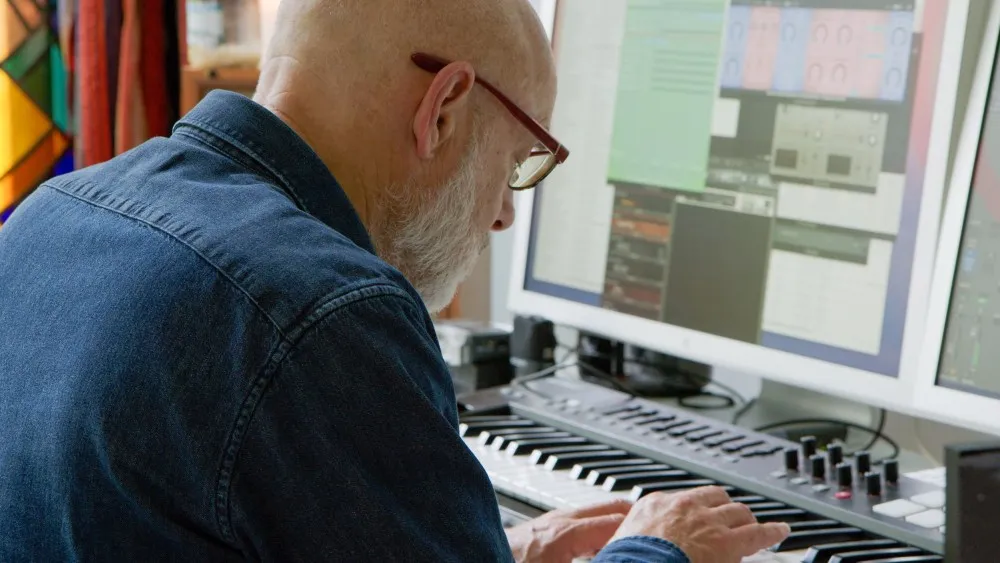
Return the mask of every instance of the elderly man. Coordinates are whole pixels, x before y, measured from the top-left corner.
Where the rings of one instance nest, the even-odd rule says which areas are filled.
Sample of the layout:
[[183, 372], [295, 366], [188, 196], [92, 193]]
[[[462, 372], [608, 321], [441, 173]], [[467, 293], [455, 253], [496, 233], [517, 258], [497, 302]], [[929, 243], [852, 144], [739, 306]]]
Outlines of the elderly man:
[[595, 553], [601, 561], [732, 562], [784, 538], [788, 526], [756, 524], [747, 509], [716, 488], [554, 514], [504, 532], [489, 479], [457, 435], [456, 399], [427, 314], [444, 306], [487, 243], [489, 232], [508, 228], [514, 219], [510, 188], [530, 188], [567, 154], [544, 130], [555, 100], [554, 68], [543, 30], [524, 0], [285, 0], [255, 99], [215, 92], [179, 123], [170, 139], [156, 139], [108, 163], [50, 181], [22, 204], [0, 235], [0, 561], [393, 561], [563, 561]]

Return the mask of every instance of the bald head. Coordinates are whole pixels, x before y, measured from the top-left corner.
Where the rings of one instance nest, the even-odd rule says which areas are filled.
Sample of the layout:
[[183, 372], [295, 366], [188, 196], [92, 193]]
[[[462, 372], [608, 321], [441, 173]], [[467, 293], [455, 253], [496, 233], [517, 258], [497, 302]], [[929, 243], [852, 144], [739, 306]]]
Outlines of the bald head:
[[[262, 62], [262, 73], [255, 100], [273, 111], [301, 135], [320, 156], [346, 192], [369, 231], [380, 255], [403, 272], [423, 295], [436, 294], [435, 305], [471, 266], [487, 242], [489, 230], [503, 230], [513, 223], [513, 202], [507, 184], [516, 166], [530, 154], [538, 139], [477, 79], [489, 82], [535, 119], [547, 125], [556, 100], [555, 65], [545, 30], [527, 0], [282, 0], [275, 32]], [[441, 69], [420, 68], [410, 58], [418, 51], [447, 61]]]

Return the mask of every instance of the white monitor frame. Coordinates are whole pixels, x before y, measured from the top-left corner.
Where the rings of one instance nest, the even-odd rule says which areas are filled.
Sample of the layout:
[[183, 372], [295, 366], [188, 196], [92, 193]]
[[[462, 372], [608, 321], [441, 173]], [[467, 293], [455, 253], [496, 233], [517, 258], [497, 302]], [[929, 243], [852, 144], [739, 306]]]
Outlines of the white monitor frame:
[[984, 397], [968, 392], [938, 386], [937, 381], [942, 343], [944, 339], [958, 257], [960, 253], [966, 215], [993, 73], [997, 44], [1000, 39], [1000, 3], [994, 2], [991, 6], [970, 96], [964, 125], [958, 145], [943, 221], [929, 307], [926, 336], [915, 395], [915, 401], [918, 414], [943, 422], [994, 434], [1000, 434], [1000, 400]]
[[[930, 292], [931, 278], [943, 196], [965, 27], [969, 0], [952, 0], [949, 4], [939, 76], [918, 230], [899, 375], [895, 378], [666, 324], [525, 290], [524, 286], [534, 202], [533, 192], [517, 193], [516, 206], [520, 220], [516, 224], [514, 248], [508, 306], [514, 314], [540, 315], [558, 324], [620, 340], [652, 350], [800, 387], [902, 412], [912, 412], [914, 387], [920, 348], [924, 341], [926, 303]], [[565, 2], [557, 9], [554, 36], [554, 48], [557, 55], [566, 47], [560, 44], [560, 26], [568, 6], [576, 7], [575, 3]], [[573, 166], [572, 156], [564, 166]], [[560, 96], [574, 95], [561, 90]], [[558, 129], [553, 132], [559, 138]]]

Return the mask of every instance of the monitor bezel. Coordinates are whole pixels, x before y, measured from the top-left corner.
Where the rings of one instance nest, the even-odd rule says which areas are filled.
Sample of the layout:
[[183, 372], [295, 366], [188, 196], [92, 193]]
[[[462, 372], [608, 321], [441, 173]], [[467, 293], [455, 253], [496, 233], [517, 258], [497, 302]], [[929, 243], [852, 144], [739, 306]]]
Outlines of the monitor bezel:
[[939, 246], [929, 301], [926, 336], [915, 392], [915, 404], [918, 414], [938, 421], [992, 434], [1000, 434], [1000, 400], [937, 385], [942, 344], [944, 339], [955, 277], [980, 141], [1000, 38], [1000, 4], [994, 3], [990, 9], [982, 45], [980, 49], [963, 128], [958, 142], [953, 170], [943, 217]]
[[[516, 222], [508, 302], [509, 309], [515, 314], [544, 316], [557, 324], [623, 341], [649, 349], [803, 388], [902, 412], [912, 412], [919, 348], [924, 344], [925, 305], [930, 292], [931, 278], [946, 176], [947, 158], [934, 159], [933, 154], [948, 155], [964, 39], [965, 17], [968, 11], [968, 0], [952, 0], [948, 5], [927, 163], [914, 257], [914, 263], [899, 373], [896, 377], [861, 370], [635, 317], [526, 290], [525, 279], [535, 195], [527, 191], [516, 195], [516, 208], [520, 221]], [[566, 7], [561, 5], [556, 12], [553, 48], [559, 53], [560, 26]]]

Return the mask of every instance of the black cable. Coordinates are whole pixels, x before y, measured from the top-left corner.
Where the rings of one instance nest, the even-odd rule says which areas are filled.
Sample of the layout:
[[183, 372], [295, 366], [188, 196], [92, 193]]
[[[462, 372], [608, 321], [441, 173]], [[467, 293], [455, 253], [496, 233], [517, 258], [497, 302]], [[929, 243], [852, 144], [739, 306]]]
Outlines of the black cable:
[[757, 399], [756, 397], [745, 402], [734, 414], [731, 420], [731, 424], [738, 425], [739, 421], [756, 405]]
[[879, 417], [879, 421], [873, 433], [872, 439], [860, 450], [865, 451], [871, 449], [875, 445], [879, 438], [883, 433], [886, 422], [886, 409], [879, 409], [880, 414]]
[[632, 398], [638, 397], [639, 395], [636, 391], [613, 375], [590, 365], [585, 362], [578, 362], [577, 367], [589, 372], [594, 377], [601, 380], [607, 381], [617, 388], [618, 390], [627, 394]]
[[[871, 434], [874, 438], [865, 449], [872, 447], [880, 439], [886, 442], [892, 449], [892, 454], [880, 460], [879, 463], [888, 459], [892, 459], [897, 458], [900, 452], [900, 448], [897, 442], [887, 435], [883, 433], [884, 423], [875, 429], [861, 425], [845, 421], [840, 420], [816, 418], [817, 419], [797, 419], [784, 421], [765, 425], [753, 429], [758, 432], [764, 432], [789, 426], [798, 426], [806, 424], [825, 424], [834, 425], [857, 430]], [[847, 455], [853, 455], [864, 450], [858, 450]]]

